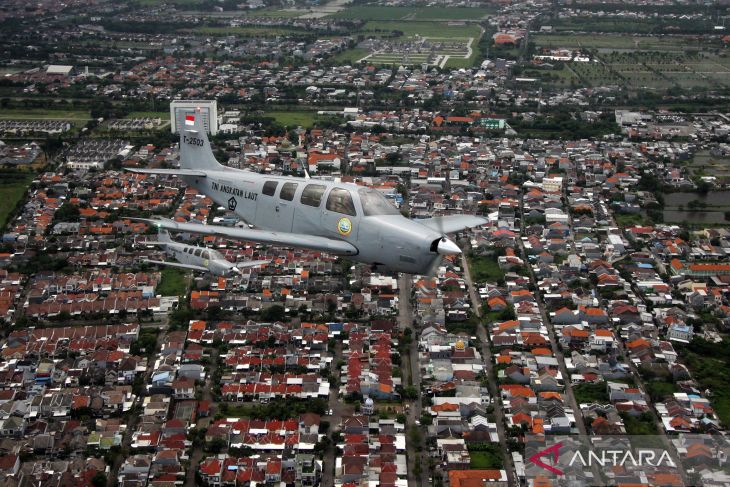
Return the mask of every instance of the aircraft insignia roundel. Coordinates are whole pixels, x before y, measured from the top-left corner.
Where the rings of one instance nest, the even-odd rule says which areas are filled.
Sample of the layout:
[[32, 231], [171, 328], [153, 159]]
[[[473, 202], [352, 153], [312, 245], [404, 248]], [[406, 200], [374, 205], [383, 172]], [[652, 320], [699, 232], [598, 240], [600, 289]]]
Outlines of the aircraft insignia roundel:
[[349, 218], [343, 217], [338, 222], [338, 231], [341, 235], [346, 236], [350, 234], [352, 229], [352, 224]]
[[228, 207], [230, 211], [235, 211], [237, 204], [236, 198], [232, 197], [228, 199]]

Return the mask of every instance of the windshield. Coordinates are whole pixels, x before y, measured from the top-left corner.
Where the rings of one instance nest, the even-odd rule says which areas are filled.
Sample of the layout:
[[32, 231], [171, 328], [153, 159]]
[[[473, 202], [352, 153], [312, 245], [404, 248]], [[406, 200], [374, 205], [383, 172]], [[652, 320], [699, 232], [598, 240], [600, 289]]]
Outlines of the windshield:
[[358, 191], [363, 211], [365, 216], [386, 215], [395, 215], [400, 214], [397, 208], [390, 203], [388, 201], [381, 193], [373, 189], [361, 189]]

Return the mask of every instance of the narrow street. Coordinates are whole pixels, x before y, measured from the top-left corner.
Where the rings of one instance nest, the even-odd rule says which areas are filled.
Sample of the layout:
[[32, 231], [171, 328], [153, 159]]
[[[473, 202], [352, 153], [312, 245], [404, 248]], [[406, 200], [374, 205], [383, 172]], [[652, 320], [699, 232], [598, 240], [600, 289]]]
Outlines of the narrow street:
[[[148, 355], [147, 367], [143, 379], [143, 383], [145, 387], [149, 382], [152, 375], [154, 364], [154, 358], [160, 349], [167, 332], [169, 322], [165, 319], [160, 324], [154, 352]], [[136, 431], [141, 415], [141, 410], [138, 414], [132, 413], [127, 424], [127, 428], [122, 439], [122, 451], [129, 451], [133, 433]], [[117, 475], [122, 464], [125, 459], [123, 455], [119, 455], [110, 469], [107, 479], [107, 487], [113, 487], [117, 485]], [[144, 394], [135, 399], [135, 408], [141, 408]]]
[[[420, 419], [422, 412], [422, 403], [420, 391], [421, 382], [420, 367], [418, 356], [418, 333], [416, 329], [412, 329], [412, 337], [408, 355], [403, 358], [403, 387], [413, 385], [418, 389], [419, 393], [416, 400], [404, 401], [408, 408], [405, 432], [406, 436], [408, 465], [408, 485], [416, 487], [429, 485], [428, 451], [424, 446], [426, 438], [424, 432], [425, 428], [421, 428], [422, 444], [417, 448], [411, 440], [410, 429], [416, 425], [415, 421]], [[398, 279], [399, 297], [399, 306], [398, 321], [400, 330], [403, 331], [408, 328], [412, 328], [413, 320], [413, 315], [411, 299], [412, 289], [411, 275], [400, 274]], [[414, 468], [417, 463], [420, 467], [420, 474], [418, 478], [414, 473]], [[407, 360], [408, 367], [404, 366]]]
[[[340, 372], [337, 366], [337, 362], [342, 359], [342, 341], [336, 340], [333, 360], [330, 393], [328, 399], [328, 408], [332, 410], [332, 415], [326, 416], [321, 419], [330, 422], [330, 429], [327, 434], [329, 435], [334, 431], [338, 430], [343, 416], [352, 413], [351, 408], [344, 401], [340, 400], [338, 396], [340, 384]], [[323, 461], [322, 480], [321, 485], [334, 485], [335, 463], [335, 451], [336, 449], [333, 443], [324, 454]]]
[[[479, 324], [477, 330], [477, 335], [482, 345], [481, 350], [482, 356], [486, 369], [489, 393], [494, 411], [495, 419], [500, 446], [503, 456], [503, 464], [507, 474], [508, 482], [512, 485], [516, 485], [515, 472], [514, 467], [507, 443], [507, 435], [505, 427], [505, 420], [501, 397], [498, 386], [492, 358], [493, 356], [491, 349], [489, 337], [483, 322], [479, 319]], [[478, 294], [471, 277], [465, 250], [461, 256], [464, 273], [464, 278], [467, 284], [469, 294], [472, 304], [472, 309], [477, 316], [481, 318], [481, 300]]]
[[[212, 378], [215, 374], [217, 370], [218, 349], [213, 348], [211, 354], [211, 367], [207, 374], [205, 383], [202, 392], [202, 400], [206, 401], [210, 401], [210, 413], [207, 417], [197, 418], [196, 430], [206, 429], [210, 425], [217, 410], [217, 403], [213, 402], [213, 398], [211, 392], [213, 386], [212, 382]], [[195, 487], [195, 474], [201, 461], [206, 455], [202, 446], [193, 449], [189, 462], [189, 466], [186, 476], [185, 487]]]

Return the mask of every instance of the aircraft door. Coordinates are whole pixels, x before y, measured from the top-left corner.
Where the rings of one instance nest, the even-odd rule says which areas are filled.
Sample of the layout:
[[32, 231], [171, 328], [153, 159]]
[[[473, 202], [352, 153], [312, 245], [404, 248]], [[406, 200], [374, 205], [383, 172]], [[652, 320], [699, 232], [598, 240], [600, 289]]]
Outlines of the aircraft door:
[[293, 227], [293, 223], [295, 211], [294, 198], [297, 188], [299, 184], [294, 182], [285, 182], [282, 186], [274, 203], [274, 213], [272, 214], [271, 223], [273, 229], [278, 231], [291, 232]]
[[355, 207], [352, 194], [349, 190], [341, 188], [335, 187], [330, 190], [321, 213], [321, 226], [326, 236], [352, 241], [354, 242], [357, 235], [359, 220]]

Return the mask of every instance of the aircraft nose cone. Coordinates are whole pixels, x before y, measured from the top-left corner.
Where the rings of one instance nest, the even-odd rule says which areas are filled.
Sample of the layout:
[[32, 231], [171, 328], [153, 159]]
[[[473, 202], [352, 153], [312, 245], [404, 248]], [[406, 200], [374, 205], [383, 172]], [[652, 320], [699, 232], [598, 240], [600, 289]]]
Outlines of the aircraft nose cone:
[[437, 248], [437, 252], [441, 255], [452, 255], [461, 254], [461, 249], [452, 241], [443, 237], [439, 242]]

